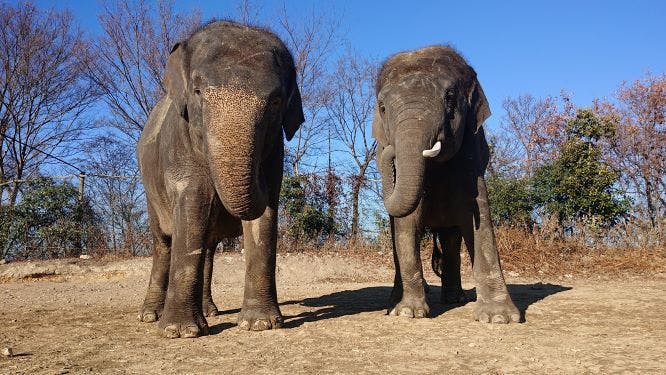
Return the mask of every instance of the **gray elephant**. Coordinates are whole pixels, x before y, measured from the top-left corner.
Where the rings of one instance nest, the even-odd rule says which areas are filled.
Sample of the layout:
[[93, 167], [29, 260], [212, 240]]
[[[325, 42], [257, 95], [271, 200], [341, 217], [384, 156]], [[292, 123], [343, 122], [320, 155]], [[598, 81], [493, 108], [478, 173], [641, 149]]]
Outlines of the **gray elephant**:
[[282, 317], [278, 306], [275, 279], [278, 200], [283, 170], [283, 129], [287, 140], [291, 139], [304, 119], [292, 56], [282, 42], [269, 31], [228, 22], [211, 22], [193, 33], [188, 39], [174, 46], [166, 64], [165, 82], [166, 94], [151, 112], [138, 144], [137, 152], [148, 203], [150, 226], [154, 238], [153, 265], [147, 293], [139, 317], [143, 321], [159, 321], [159, 328], [165, 337], [196, 337], [207, 333], [206, 315], [216, 314], [217, 310], [210, 296], [210, 287], [214, 250], [223, 238], [243, 235], [246, 260], [244, 299], [239, 316], [239, 326], [244, 329], [263, 330], [281, 327]]
[[446, 46], [434, 46], [395, 55], [385, 62], [378, 77], [376, 89], [377, 98], [372, 127], [373, 135], [378, 143], [377, 161], [382, 179], [384, 203], [390, 217], [396, 271], [389, 314], [421, 318], [427, 316], [429, 310], [424, 289], [419, 245], [420, 233], [426, 228], [432, 229], [443, 244], [442, 300], [457, 301], [464, 297], [460, 282], [460, 247], [463, 237], [468, 248], [472, 249], [473, 272], [477, 290], [477, 301], [474, 313], [474, 319], [485, 322], [504, 323], [520, 321], [520, 314], [509, 296], [501, 269], [491, 221], [484, 175], [489, 155], [482, 124], [490, 114], [489, 107], [475, 72], [458, 53]]

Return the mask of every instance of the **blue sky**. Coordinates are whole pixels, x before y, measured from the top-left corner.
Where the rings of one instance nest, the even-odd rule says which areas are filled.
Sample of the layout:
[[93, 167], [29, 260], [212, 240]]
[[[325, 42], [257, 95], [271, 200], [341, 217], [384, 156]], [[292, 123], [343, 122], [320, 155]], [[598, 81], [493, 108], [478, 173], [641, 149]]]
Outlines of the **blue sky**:
[[[494, 114], [488, 122], [491, 127], [502, 117], [501, 104], [505, 97], [528, 93], [538, 96], [558, 95], [561, 90], [569, 91], [578, 105], [588, 106], [593, 99], [610, 96], [621, 81], [638, 79], [648, 71], [655, 73], [666, 73], [666, 1], [441, 1], [319, 1], [294, 0], [285, 2], [292, 18], [305, 17], [314, 8], [340, 15], [342, 31], [352, 47], [377, 59], [382, 59], [396, 52], [436, 43], [449, 43], [456, 47], [476, 69]], [[98, 2], [94, 0], [38, 0], [37, 4], [42, 7], [69, 8], [85, 29], [93, 34], [98, 31], [96, 16]], [[237, 1], [200, 0], [196, 1], [177, 1], [178, 7], [184, 9], [199, 8], [204, 18], [233, 16]], [[262, 17], [269, 18], [282, 6], [282, 1], [255, 1], [262, 9]]]

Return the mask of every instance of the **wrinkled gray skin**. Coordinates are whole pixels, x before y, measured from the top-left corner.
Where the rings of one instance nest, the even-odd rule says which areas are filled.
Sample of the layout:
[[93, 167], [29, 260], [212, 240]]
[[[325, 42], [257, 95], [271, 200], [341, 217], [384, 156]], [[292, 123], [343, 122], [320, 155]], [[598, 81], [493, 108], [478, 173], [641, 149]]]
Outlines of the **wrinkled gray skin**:
[[206, 315], [216, 315], [217, 309], [211, 298], [210, 287], [214, 250], [221, 239], [243, 234], [246, 262], [244, 297], [238, 323], [242, 329], [261, 330], [281, 327], [282, 317], [278, 306], [275, 280], [277, 208], [283, 169], [283, 129], [287, 139], [291, 138], [304, 120], [292, 57], [281, 41], [268, 31], [227, 22], [213, 22], [174, 47], [168, 59], [165, 76], [166, 94], [152, 111], [138, 143], [137, 152], [148, 203], [151, 230], [154, 236], [153, 266], [147, 293], [138, 319], [148, 322], [158, 320], [161, 333], [167, 337], [196, 337], [207, 333]]
[[[436, 232], [444, 249], [444, 271], [442, 277], [442, 299], [446, 302], [460, 302], [464, 297], [460, 281], [460, 246], [463, 237], [472, 252], [473, 272], [477, 290], [477, 301], [474, 313], [475, 319], [484, 322], [505, 323], [519, 321], [520, 315], [508, 293], [502, 273], [491, 222], [485, 182], [483, 177], [489, 156], [482, 125], [490, 113], [487, 101], [473, 69], [452, 49], [442, 46], [433, 46], [414, 51], [397, 54], [384, 63], [377, 82], [377, 103], [373, 119], [373, 134], [378, 142], [378, 164], [382, 178], [384, 203], [390, 216], [396, 272], [389, 314], [420, 318], [428, 315], [429, 310], [424, 289], [419, 245], [420, 233], [426, 226]], [[425, 157], [422, 151], [432, 149], [437, 141], [441, 141], [441, 150], [437, 156]]]

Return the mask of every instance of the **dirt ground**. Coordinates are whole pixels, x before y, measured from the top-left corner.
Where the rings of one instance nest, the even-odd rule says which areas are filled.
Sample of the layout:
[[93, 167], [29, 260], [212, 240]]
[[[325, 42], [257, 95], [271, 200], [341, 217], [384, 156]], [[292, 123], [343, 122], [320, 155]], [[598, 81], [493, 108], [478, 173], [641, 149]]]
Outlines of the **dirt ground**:
[[[208, 319], [211, 335], [196, 339], [167, 340], [158, 336], [156, 325], [137, 322], [136, 314], [146, 288], [151, 261], [146, 258], [115, 261], [69, 260], [0, 264], [0, 347], [12, 347], [14, 357], [0, 356], [0, 373], [54, 374], [77, 373], [268, 373], [272, 374], [319, 373], [568, 373], [666, 373], [666, 276], [613, 279], [568, 278], [547, 280], [508, 277], [509, 290], [526, 319], [525, 324], [489, 325], [472, 321], [473, 302], [461, 307], [438, 304], [439, 288], [433, 275], [429, 273], [432, 319], [417, 319], [385, 316], [385, 303], [389, 298], [392, 270], [385, 266], [332, 255], [321, 256], [287, 254], [278, 256], [278, 291], [286, 329], [250, 333], [234, 327], [242, 298], [243, 259], [241, 254], [222, 253], [216, 258], [213, 297], [223, 314]], [[471, 280], [464, 277], [466, 290], [473, 295]]]

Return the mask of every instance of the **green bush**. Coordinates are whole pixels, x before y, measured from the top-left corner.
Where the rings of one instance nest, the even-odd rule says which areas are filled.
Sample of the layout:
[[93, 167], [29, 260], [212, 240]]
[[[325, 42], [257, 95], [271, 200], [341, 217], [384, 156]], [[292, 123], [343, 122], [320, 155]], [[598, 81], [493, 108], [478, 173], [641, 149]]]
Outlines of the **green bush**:
[[523, 178], [492, 176], [486, 179], [492, 218], [495, 225], [506, 225], [531, 229], [534, 223], [532, 217], [532, 213], [535, 207], [535, 202], [532, 193], [529, 179]]
[[76, 187], [68, 183], [55, 183], [53, 179], [42, 177], [25, 183], [22, 187], [22, 194], [19, 202], [13, 207], [4, 207], [0, 214], [0, 238], [3, 248], [3, 253], [13, 258], [50, 258], [66, 256], [78, 256], [86, 245], [86, 234], [90, 228], [95, 226], [93, 212], [88, 201], [79, 203], [79, 194]]
[[576, 222], [581, 222], [589, 227], [600, 228], [613, 226], [626, 215], [629, 208], [629, 202], [621, 191], [616, 188], [619, 176], [602, 158], [601, 142], [613, 136], [616, 125], [608, 119], [601, 118], [589, 110], [578, 110], [577, 115], [567, 123], [566, 132], [567, 138], [561, 148], [559, 157], [551, 163], [539, 167], [535, 172], [533, 183], [534, 194], [538, 204], [548, 213], [558, 218], [559, 223], [564, 229], [569, 228]]
[[307, 241], [320, 240], [334, 234], [336, 230], [336, 226], [335, 219], [328, 208], [326, 195], [320, 192], [319, 186], [314, 185], [319, 181], [310, 181], [307, 175], [291, 175], [283, 178], [280, 200], [284, 221], [280, 224], [284, 225], [284, 233], [295, 240], [302, 240]]

